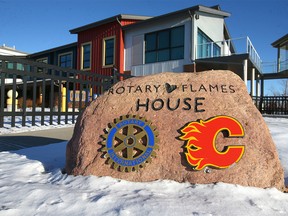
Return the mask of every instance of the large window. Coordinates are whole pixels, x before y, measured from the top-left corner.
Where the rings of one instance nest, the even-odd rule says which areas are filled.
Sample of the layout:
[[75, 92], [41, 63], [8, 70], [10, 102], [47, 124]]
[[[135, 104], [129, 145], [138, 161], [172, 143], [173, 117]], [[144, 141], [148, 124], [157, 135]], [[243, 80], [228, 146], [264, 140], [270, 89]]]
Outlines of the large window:
[[145, 37], [145, 63], [151, 63], [165, 61], [181, 59], [185, 58], [184, 57], [184, 26], [179, 26], [181, 27], [177, 27], [156, 32], [146, 34]]
[[103, 57], [103, 66], [112, 66], [114, 65], [114, 61], [115, 45], [115, 37], [108, 37], [110, 38], [105, 38], [103, 41], [103, 52], [104, 50]]
[[198, 40], [197, 52], [197, 56], [198, 58], [202, 58], [217, 57], [221, 55], [221, 48], [208, 37], [204, 32], [199, 29], [198, 30], [198, 36], [197, 40]]
[[91, 67], [91, 44], [90, 42], [88, 43], [82, 44], [81, 51], [81, 55], [82, 59], [81, 64], [81, 69], [90, 69]]
[[60, 67], [71, 68], [72, 68], [72, 53], [70, 52], [68, 53], [60, 54], [59, 57], [59, 63], [58, 63]]

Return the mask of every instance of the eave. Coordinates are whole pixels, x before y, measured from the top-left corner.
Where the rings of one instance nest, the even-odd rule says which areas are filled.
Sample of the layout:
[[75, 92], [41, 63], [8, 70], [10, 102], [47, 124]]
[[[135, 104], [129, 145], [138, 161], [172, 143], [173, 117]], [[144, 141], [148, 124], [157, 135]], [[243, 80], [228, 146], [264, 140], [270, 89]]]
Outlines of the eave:
[[120, 21], [125, 19], [126, 20], [140, 20], [140, 21], [152, 18], [148, 16], [126, 15], [128, 14], [120, 14], [115, 16], [95, 22], [79, 27], [71, 30], [70, 31], [71, 34], [76, 34], [83, 31], [100, 26], [106, 24], [116, 21]]

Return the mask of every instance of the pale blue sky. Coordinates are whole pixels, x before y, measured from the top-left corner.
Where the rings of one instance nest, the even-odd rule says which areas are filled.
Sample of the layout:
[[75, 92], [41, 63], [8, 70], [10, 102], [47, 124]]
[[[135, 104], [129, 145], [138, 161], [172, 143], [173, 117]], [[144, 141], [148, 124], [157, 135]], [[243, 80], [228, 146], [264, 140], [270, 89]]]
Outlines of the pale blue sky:
[[155, 16], [171, 12], [200, 4], [206, 6], [220, 5], [221, 9], [230, 13], [230, 17], [226, 19], [226, 23], [230, 32], [232, 38], [249, 36], [256, 49], [264, 62], [276, 61], [277, 50], [271, 46], [271, 43], [288, 33], [288, 0], [182, 0], [0, 0], [0, 14], [1, 18], [0, 33], [0, 45], [5, 44], [8, 46], [16, 46], [16, 49], [26, 52], [32, 53], [63, 45], [77, 41], [77, 36], [70, 34], [69, 30], [84, 25], [119, 14], [129, 14]]

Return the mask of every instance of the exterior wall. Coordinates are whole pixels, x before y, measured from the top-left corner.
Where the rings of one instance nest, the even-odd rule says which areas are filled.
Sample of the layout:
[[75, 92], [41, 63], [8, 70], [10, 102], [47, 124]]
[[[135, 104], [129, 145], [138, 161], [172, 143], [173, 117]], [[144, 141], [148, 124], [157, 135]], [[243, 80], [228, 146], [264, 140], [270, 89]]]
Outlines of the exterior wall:
[[[145, 75], [157, 73], [167, 71], [179, 72], [183, 71], [183, 65], [191, 62], [190, 57], [190, 48], [186, 44], [190, 44], [191, 38], [191, 19], [188, 13], [180, 16], [176, 16], [155, 22], [151, 23], [146, 23], [125, 31], [125, 71], [131, 71], [131, 75]], [[153, 63], [144, 64], [145, 58], [145, 34], [153, 32], [171, 28], [184, 25], [184, 59]]]
[[[195, 60], [197, 57], [197, 44], [199, 44], [197, 40], [198, 28], [208, 36], [212, 41], [217, 42], [224, 41], [224, 20], [222, 17], [214, 16], [210, 14], [208, 15], [204, 13], [196, 12], [199, 17], [198, 19], [194, 19], [194, 22], [193, 31], [195, 48], [193, 50], [193, 59]], [[226, 45], [226, 49], [224, 47], [221, 43], [217, 43], [217, 45], [221, 46], [222, 53], [223, 51], [224, 53], [224, 49], [226, 50], [225, 52], [228, 53], [227, 48], [227, 43]]]
[[[202, 30], [206, 35], [214, 41], [224, 41], [224, 21], [223, 17], [216, 16], [199, 13], [196, 20], [195, 15], [192, 19], [188, 13], [180, 15], [155, 22], [146, 24], [128, 29], [125, 32], [125, 66], [124, 70], [131, 71], [131, 74], [138, 76], [158, 73], [167, 71], [178, 72], [184, 72], [184, 65], [191, 65], [196, 58], [197, 50], [197, 40], [198, 28]], [[145, 64], [145, 34], [174, 27], [184, 25], [185, 32], [184, 39], [184, 59], [161, 62]], [[223, 51], [225, 47], [221, 47]]]
[[46, 63], [53, 65], [59, 66], [59, 56], [62, 54], [68, 53], [72, 53], [72, 68], [75, 69], [77, 68], [77, 47], [75, 44], [75, 46], [67, 48], [59, 49], [52, 51], [47, 50], [37, 54], [38, 53], [33, 54], [30, 56], [28, 56], [29, 58], [34, 60], [36, 61], [40, 59], [44, 59], [47, 58], [48, 62]]
[[78, 46], [77, 69], [81, 70], [81, 50], [82, 44], [91, 42], [91, 68], [91, 72], [97, 73], [103, 75], [111, 75], [113, 66], [103, 66], [103, 39], [110, 37], [115, 37], [114, 65], [118, 70], [121, 74], [124, 70], [124, 37], [121, 26], [129, 25], [136, 22], [132, 20], [124, 20], [120, 21], [121, 25], [115, 19], [115, 21], [107, 24], [86, 30], [78, 33]]

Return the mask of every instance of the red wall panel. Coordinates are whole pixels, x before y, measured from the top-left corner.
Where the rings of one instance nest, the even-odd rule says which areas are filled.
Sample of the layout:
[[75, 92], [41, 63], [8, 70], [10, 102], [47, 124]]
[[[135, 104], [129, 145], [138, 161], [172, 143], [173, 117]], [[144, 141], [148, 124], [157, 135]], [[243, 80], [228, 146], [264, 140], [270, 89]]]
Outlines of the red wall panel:
[[112, 67], [103, 67], [102, 63], [103, 43], [103, 39], [108, 37], [115, 36], [115, 65], [119, 72], [123, 74], [124, 64], [124, 37], [123, 32], [121, 26], [132, 24], [136, 22], [135, 20], [121, 20], [121, 25], [117, 20], [113, 21], [113, 22], [92, 28], [78, 33], [78, 56], [77, 60], [78, 64], [77, 68], [81, 70], [81, 46], [83, 43], [92, 42], [92, 47], [91, 72], [96, 73], [103, 75], [111, 75]]

